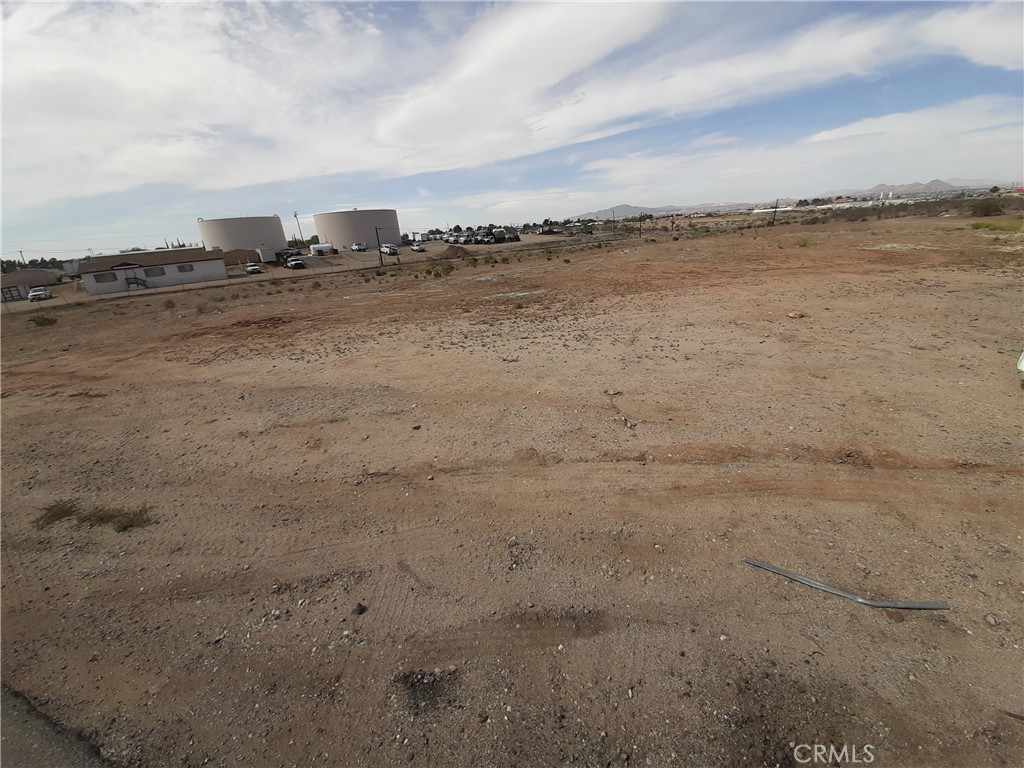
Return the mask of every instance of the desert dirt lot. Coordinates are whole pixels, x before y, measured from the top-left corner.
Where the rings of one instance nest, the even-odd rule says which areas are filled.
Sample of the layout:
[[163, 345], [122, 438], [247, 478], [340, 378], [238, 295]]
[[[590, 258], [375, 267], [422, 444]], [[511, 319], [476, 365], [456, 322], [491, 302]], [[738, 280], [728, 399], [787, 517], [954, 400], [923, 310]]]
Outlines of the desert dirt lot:
[[[528, 255], [427, 277], [422, 264], [357, 275], [304, 276], [243, 288], [151, 296], [47, 309], [59, 322], [45, 328], [5, 315], [2, 328], [2, 680], [56, 722], [89, 738], [115, 765], [384, 766], [801, 765], [793, 745], [831, 745], [878, 766], [992, 766], [1024, 763], [1021, 387], [1015, 364], [1021, 352], [1023, 239], [1020, 234], [969, 229], [965, 219], [910, 219], [754, 230], [700, 239], [634, 241], [611, 248]], [[85, 507], [151, 507], [152, 524], [118, 533], [108, 525], [33, 524], [43, 506], [73, 497]], [[876, 611], [745, 565], [750, 556], [874, 599], [949, 601], [950, 611]]]

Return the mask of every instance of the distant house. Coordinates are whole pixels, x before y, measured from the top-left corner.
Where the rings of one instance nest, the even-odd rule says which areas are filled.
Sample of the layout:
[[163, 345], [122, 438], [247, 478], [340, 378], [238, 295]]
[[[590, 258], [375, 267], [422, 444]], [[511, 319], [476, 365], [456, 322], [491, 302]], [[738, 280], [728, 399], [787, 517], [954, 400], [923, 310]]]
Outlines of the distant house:
[[228, 279], [224, 253], [220, 251], [207, 251], [202, 247], [129, 252], [79, 261], [78, 272], [88, 293], [101, 294], [184, 285], [194, 283]]
[[34, 269], [28, 268], [14, 271], [0, 276], [0, 292], [3, 302], [26, 299], [30, 289], [34, 287], [49, 286], [61, 282], [58, 271], [46, 269]]

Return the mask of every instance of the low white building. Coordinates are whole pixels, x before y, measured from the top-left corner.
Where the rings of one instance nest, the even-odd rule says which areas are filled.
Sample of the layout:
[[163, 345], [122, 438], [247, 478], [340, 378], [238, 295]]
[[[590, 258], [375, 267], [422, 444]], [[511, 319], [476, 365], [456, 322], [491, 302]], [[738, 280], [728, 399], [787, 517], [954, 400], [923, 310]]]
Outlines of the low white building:
[[79, 274], [89, 294], [104, 294], [184, 285], [195, 283], [228, 279], [224, 253], [220, 251], [207, 251], [201, 247], [129, 252], [83, 260], [79, 263]]

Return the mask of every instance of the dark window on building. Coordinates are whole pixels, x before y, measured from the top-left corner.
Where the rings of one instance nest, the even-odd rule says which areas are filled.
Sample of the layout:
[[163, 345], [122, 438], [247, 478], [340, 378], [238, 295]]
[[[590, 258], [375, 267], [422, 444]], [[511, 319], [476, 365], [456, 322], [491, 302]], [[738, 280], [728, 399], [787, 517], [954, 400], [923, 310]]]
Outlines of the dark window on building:
[[144, 275], [147, 277], [156, 277], [163, 276], [167, 273], [163, 267], [151, 267], [144, 269]]
[[183, 264], [177, 266], [177, 271], [180, 273], [190, 272], [194, 271], [194, 266], [191, 264]]
[[108, 283], [115, 282], [119, 279], [116, 273], [110, 272], [105, 273], [98, 273], [94, 275], [94, 280], [98, 283]]

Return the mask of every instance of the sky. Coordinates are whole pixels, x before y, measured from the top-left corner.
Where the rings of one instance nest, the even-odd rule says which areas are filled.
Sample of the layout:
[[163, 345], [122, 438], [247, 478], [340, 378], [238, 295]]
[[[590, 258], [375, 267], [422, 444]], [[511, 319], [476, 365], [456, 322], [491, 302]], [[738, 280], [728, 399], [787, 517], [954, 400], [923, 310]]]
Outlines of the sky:
[[2, 6], [2, 258], [74, 258], [88, 253], [199, 240], [197, 218], [281, 215], [287, 235], [314, 233], [312, 214], [354, 208], [395, 208], [405, 231], [560, 219], [621, 204], [651, 207], [818, 196], [829, 191], [954, 178], [1021, 182], [1024, 171], [1024, 6], [1019, 2], [703, 2], [344, 3], [340, 2], [3, 2]]

